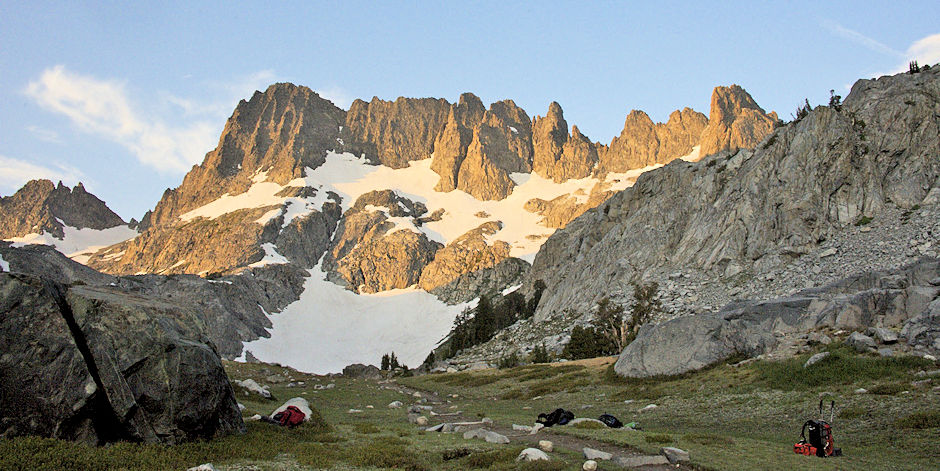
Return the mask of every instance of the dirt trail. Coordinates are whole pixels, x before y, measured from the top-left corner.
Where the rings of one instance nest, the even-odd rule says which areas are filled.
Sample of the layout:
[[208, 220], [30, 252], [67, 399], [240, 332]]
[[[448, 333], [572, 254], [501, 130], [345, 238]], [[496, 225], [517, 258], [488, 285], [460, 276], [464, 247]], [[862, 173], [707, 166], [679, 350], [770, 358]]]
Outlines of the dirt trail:
[[[632, 448], [618, 446], [597, 440], [572, 436], [554, 432], [551, 427], [542, 429], [533, 435], [528, 432], [513, 430], [510, 425], [495, 423], [481, 427], [506, 436], [513, 443], [531, 445], [537, 448], [539, 440], [548, 440], [552, 442], [555, 449], [565, 449], [581, 455], [585, 447], [613, 454], [612, 460], [622, 457], [650, 456]], [[436, 418], [444, 422], [477, 422], [478, 418], [465, 416], [446, 409], [448, 402], [433, 391], [421, 390], [402, 385], [396, 382], [392, 381], [395, 386], [410, 395], [418, 391], [427, 401], [427, 405], [432, 406]], [[679, 465], [654, 465], [631, 468], [641, 470], [691, 470], [696, 469], [686, 464]]]

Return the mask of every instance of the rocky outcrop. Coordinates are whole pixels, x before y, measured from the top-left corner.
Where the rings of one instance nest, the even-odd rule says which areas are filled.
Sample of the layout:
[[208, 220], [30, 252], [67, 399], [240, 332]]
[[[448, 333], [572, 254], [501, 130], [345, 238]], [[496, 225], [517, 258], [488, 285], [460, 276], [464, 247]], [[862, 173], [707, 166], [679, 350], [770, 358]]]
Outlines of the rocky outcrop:
[[128, 293], [179, 305], [196, 316], [206, 327], [206, 335], [224, 358], [235, 358], [242, 353], [242, 342], [268, 336], [266, 329], [272, 326], [265, 312], [277, 312], [299, 298], [307, 271], [293, 264], [271, 265], [253, 268], [243, 276], [213, 276], [208, 279], [193, 275], [150, 275], [117, 277], [103, 274], [70, 259], [48, 246], [34, 245], [18, 248], [0, 243], [0, 255], [13, 273], [25, 273], [67, 285], [115, 286]]
[[940, 302], [940, 260], [924, 258], [913, 264], [894, 271], [862, 273], [819, 288], [807, 289], [789, 297], [760, 302], [744, 301], [728, 305], [718, 313], [681, 317], [660, 324], [642, 326], [635, 340], [623, 350], [614, 368], [619, 375], [630, 377], [643, 377], [679, 374], [699, 369], [732, 357], [752, 357], [778, 347], [778, 339], [790, 335], [822, 329], [853, 331], [874, 345], [874, 341], [858, 333], [867, 329], [902, 328], [902, 335], [910, 345], [925, 353], [935, 353], [940, 350], [940, 331], [930, 319], [935, 320]]
[[407, 287], [417, 283], [424, 268], [434, 257], [441, 244], [430, 240], [425, 234], [417, 230], [415, 223], [427, 210], [423, 204], [415, 203], [388, 190], [367, 193], [359, 197], [353, 207], [346, 211], [336, 230], [330, 247], [323, 259], [323, 270], [328, 273], [328, 279], [357, 292], [369, 293]]
[[609, 190], [610, 184], [606, 182], [600, 182], [592, 188], [590, 193], [586, 195], [583, 193], [571, 195], [562, 195], [548, 201], [538, 198], [531, 199], [525, 203], [524, 209], [530, 212], [537, 213], [543, 216], [541, 224], [551, 228], [563, 228], [570, 222], [588, 210], [597, 206], [615, 193]]
[[472, 94], [463, 94], [459, 103], [451, 109], [445, 126], [437, 141], [431, 168], [442, 177], [435, 188], [442, 191], [462, 190], [481, 200], [497, 200], [505, 198], [511, 191], [515, 184], [508, 175], [513, 172], [530, 172], [532, 168], [532, 124], [527, 114], [510, 100], [495, 102], [484, 113], [480, 100]]
[[461, 165], [467, 155], [468, 148], [473, 138], [474, 131], [482, 122], [485, 109], [480, 99], [471, 93], [464, 93], [450, 111], [445, 127], [435, 143], [433, 160], [430, 168], [440, 175], [440, 180], [435, 187], [435, 191], [448, 192], [457, 188], [459, 171]]
[[64, 236], [64, 225], [79, 228], [104, 229], [124, 224], [123, 220], [108, 208], [104, 202], [86, 191], [81, 182], [70, 190], [60, 181], [57, 186], [48, 180], [31, 180], [13, 195], [8, 197], [0, 197], [0, 239], [19, 237], [32, 233], [49, 233], [61, 240]]
[[552, 102], [545, 117], [536, 117], [533, 123], [533, 171], [556, 182], [561, 182], [571, 179], [578, 179], [590, 176], [598, 160], [597, 145], [591, 142], [578, 130], [577, 126], [573, 126], [569, 137], [567, 123], [564, 118], [561, 106], [556, 102]]
[[703, 270], [714, 275], [732, 276], [743, 271], [760, 277], [782, 267], [839, 232], [862, 223], [861, 217], [875, 217], [889, 206], [907, 209], [926, 202], [940, 175], [940, 121], [940, 70], [909, 74], [858, 81], [840, 110], [820, 106], [801, 121], [779, 128], [755, 150], [721, 153], [696, 163], [678, 161], [642, 175], [634, 186], [616, 195], [555, 233], [541, 248], [527, 277], [527, 286], [542, 278], [548, 286], [535, 318], [544, 320], [550, 313], [570, 309], [586, 312], [613, 287], [627, 287], [655, 269], [675, 267]]
[[481, 292], [488, 293], [504, 288], [520, 277], [529, 264], [509, 256], [510, 248], [506, 242], [496, 241], [491, 244], [486, 239], [497, 233], [502, 227], [500, 222], [490, 221], [466, 233], [437, 252], [433, 260], [422, 270], [419, 287], [452, 304], [468, 301], [478, 296]]
[[596, 173], [603, 175], [609, 172], [620, 173], [657, 164], [665, 164], [676, 158], [689, 154], [700, 139], [708, 119], [702, 114], [686, 108], [681, 111], [675, 111], [671, 114], [667, 123], [654, 123], [645, 112], [634, 110], [627, 116], [621, 134], [613, 139], [607, 148], [601, 150]]
[[448, 120], [450, 105], [445, 99], [399, 97], [393, 103], [373, 97], [371, 101], [355, 100], [347, 113], [342, 135], [346, 150], [358, 155], [364, 155], [371, 160], [393, 168], [407, 167], [410, 161], [427, 159], [434, 150], [434, 143], [443, 130]]
[[233, 391], [214, 347], [205, 339], [205, 328], [194, 316], [175, 305], [148, 298], [134, 296], [115, 288], [77, 286], [69, 287], [27, 275], [5, 273], [0, 275], [0, 344], [4, 346], [0, 366], [0, 436], [36, 435], [101, 444], [124, 440], [170, 444], [245, 431]]
[[752, 148], [772, 132], [778, 121], [776, 113], [767, 114], [744, 89], [736, 84], [729, 87], [716, 87], [713, 92], [708, 123], [701, 135], [700, 150], [700, 155], [705, 156], [724, 150], [731, 150], [747, 148]]
[[193, 167], [178, 188], [166, 191], [147, 222], [153, 226], [176, 224], [178, 216], [218, 198], [224, 194], [236, 195], [245, 192], [259, 173], [265, 173], [265, 181], [272, 181], [282, 185], [293, 179], [303, 176], [306, 168], [318, 168], [325, 160], [327, 151], [340, 148], [340, 128], [344, 125], [346, 113], [308, 88], [287, 83], [279, 83], [270, 86], [264, 93], [256, 91], [249, 101], [241, 100], [226, 124], [217, 147], [207, 154], [201, 165]]

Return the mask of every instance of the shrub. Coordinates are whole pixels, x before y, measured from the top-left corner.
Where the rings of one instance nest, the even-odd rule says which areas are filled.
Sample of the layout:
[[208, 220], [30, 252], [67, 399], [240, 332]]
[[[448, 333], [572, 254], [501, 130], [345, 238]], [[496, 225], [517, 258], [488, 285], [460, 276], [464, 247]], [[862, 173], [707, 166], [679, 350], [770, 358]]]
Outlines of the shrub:
[[829, 106], [837, 111], [841, 111], [841, 96], [834, 93], [834, 90], [830, 90], [830, 97]]
[[808, 115], [811, 110], [812, 112], [812, 106], [809, 104], [808, 99], [805, 99], [805, 105], [802, 105], [797, 108], [795, 117], [794, 118], [794, 123], [799, 121]]
[[518, 366], [520, 362], [517, 352], [514, 351], [508, 355], [501, 357], [498, 361], [498, 368], [503, 369], [512, 368]]
[[919, 411], [899, 419], [895, 423], [895, 425], [901, 428], [917, 429], [940, 428], [940, 410], [931, 410], [929, 411]]
[[862, 215], [864, 216], [859, 217], [854, 224], [856, 226], [861, 226], [866, 225], [872, 222], [873, 218], [868, 216]]
[[562, 353], [563, 357], [571, 360], [590, 358], [614, 354], [616, 347], [604, 334], [598, 332], [592, 327], [587, 327], [575, 326], [572, 331], [570, 340], [565, 346]]
[[532, 363], [549, 363], [551, 360], [548, 350], [545, 348], [544, 344], [541, 344], [535, 347], [534, 347], [529, 357], [529, 361]]

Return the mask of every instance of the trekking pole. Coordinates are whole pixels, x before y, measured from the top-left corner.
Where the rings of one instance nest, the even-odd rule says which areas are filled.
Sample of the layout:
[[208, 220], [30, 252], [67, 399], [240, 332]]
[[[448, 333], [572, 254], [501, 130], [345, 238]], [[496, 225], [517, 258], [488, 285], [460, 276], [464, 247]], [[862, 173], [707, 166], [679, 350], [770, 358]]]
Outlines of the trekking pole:
[[832, 400], [830, 406], [830, 424], [833, 423], [834, 413], [834, 400]]

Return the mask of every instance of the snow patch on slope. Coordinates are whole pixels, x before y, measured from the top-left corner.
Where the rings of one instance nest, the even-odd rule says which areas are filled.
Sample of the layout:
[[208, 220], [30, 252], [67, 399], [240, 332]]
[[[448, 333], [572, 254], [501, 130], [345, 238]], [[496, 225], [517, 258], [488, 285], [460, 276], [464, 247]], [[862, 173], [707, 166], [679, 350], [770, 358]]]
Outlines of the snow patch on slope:
[[274, 243], [263, 243], [261, 246], [265, 253], [264, 257], [260, 260], [249, 265], [249, 267], [259, 267], [271, 264], [282, 264], [289, 263], [289, 260], [285, 257], [277, 252], [276, 248]]
[[2, 257], [2, 255], [0, 255], [0, 271], [5, 272], [10, 272], [9, 263], [5, 261]]
[[[410, 200], [423, 203], [431, 214], [440, 209], [445, 211], [441, 220], [428, 222], [417, 228], [412, 218], [388, 218], [397, 225], [394, 230], [409, 230], [427, 235], [429, 239], [445, 245], [488, 221], [500, 221], [503, 229], [486, 238], [487, 242], [505, 241], [511, 246], [510, 255], [531, 262], [541, 245], [556, 230], [540, 224], [544, 216], [524, 210], [525, 203], [534, 198], [550, 200], [563, 195], [571, 195], [581, 203], [588, 201], [590, 190], [599, 182], [612, 191], [619, 191], [633, 185], [638, 175], [661, 165], [652, 166], [623, 173], [608, 173], [604, 181], [591, 177], [557, 183], [533, 173], [516, 173], [509, 175], [517, 185], [508, 197], [499, 201], [481, 201], [462, 191], [440, 192], [433, 190], [440, 177], [431, 168], [432, 158], [411, 162], [408, 167], [398, 169], [372, 164], [366, 159], [349, 153], [328, 152], [324, 164], [315, 169], [305, 168], [305, 177], [293, 180], [284, 186], [265, 181], [266, 173], [262, 172], [253, 177], [254, 182], [247, 192], [233, 196], [227, 194], [216, 200], [181, 216], [184, 221], [197, 217], [216, 218], [224, 214], [241, 209], [279, 205], [282, 209], [269, 211], [255, 222], [263, 224], [283, 214], [285, 226], [292, 220], [320, 209], [332, 192], [340, 197], [343, 211], [348, 210], [360, 196], [370, 191], [388, 189]], [[308, 187], [316, 189], [316, 196], [305, 198], [276, 196], [288, 187]], [[476, 217], [480, 213], [487, 213], [487, 218]]]
[[415, 368], [450, 330], [457, 315], [472, 303], [449, 306], [424, 291], [414, 288], [393, 290], [376, 294], [356, 294], [324, 279], [324, 274], [318, 265], [305, 282], [303, 292], [299, 300], [289, 305], [280, 313], [271, 315], [271, 337], [245, 343], [244, 347], [262, 361], [286, 364], [303, 371], [318, 373], [338, 372], [351, 363], [376, 364], [383, 354], [394, 351], [399, 359]]
[[64, 230], [64, 238], [60, 240], [48, 233], [33, 233], [20, 237], [11, 238], [6, 240], [14, 242], [13, 247], [20, 247], [32, 244], [40, 244], [52, 246], [67, 256], [80, 263], [85, 264], [94, 253], [101, 249], [136, 237], [139, 233], [135, 230], [125, 225], [121, 225], [101, 230], [86, 228], [80, 229], [63, 224]]

